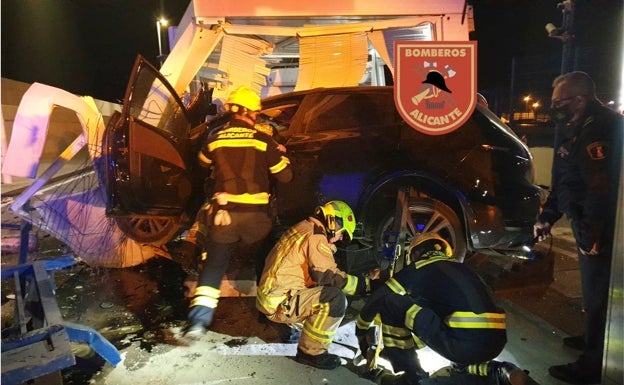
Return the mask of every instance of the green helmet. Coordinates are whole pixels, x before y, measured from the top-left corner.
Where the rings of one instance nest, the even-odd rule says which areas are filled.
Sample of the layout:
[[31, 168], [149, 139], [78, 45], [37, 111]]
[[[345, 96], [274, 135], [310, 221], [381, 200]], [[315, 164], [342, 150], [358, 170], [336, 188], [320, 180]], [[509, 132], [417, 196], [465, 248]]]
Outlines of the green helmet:
[[317, 207], [315, 213], [320, 219], [324, 220], [328, 234], [330, 238], [342, 231], [346, 232], [350, 240], [352, 240], [356, 225], [355, 217], [351, 208], [345, 203], [341, 201], [335, 200], [327, 203], [321, 206]]

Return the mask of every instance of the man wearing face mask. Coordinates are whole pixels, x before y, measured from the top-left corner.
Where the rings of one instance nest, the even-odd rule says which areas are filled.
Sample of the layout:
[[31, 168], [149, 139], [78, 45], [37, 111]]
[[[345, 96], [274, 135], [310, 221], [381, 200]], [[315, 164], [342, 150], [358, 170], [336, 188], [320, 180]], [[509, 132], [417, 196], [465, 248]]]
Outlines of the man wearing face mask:
[[584, 335], [566, 338], [563, 344], [583, 351], [578, 360], [572, 363], [549, 367], [549, 375], [568, 383], [587, 384], [601, 383], [602, 363], [615, 222], [617, 196], [621, 164], [622, 148], [623, 116], [603, 105], [597, 98], [593, 80], [584, 72], [576, 71], [557, 77], [553, 83], [552, 102], [553, 118], [557, 124], [555, 138], [551, 191], [534, 227], [534, 235], [540, 241], [548, 237], [552, 225], [564, 214], [568, 217], [575, 238], [580, 266], [583, 306], [585, 310]]

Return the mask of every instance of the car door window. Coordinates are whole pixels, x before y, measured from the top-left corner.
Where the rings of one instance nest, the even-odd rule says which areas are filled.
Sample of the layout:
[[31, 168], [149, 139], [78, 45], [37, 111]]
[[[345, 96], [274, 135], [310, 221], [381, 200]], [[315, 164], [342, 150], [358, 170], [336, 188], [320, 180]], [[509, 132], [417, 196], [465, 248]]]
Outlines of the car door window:
[[364, 132], [368, 131], [375, 127], [386, 125], [392, 120], [393, 105], [388, 106], [384, 97], [379, 97], [373, 100], [374, 96], [363, 93], [354, 94], [344, 93], [339, 94], [327, 95], [320, 98], [311, 109], [306, 112], [304, 119], [305, 132], [308, 133], [320, 132], [339, 129], [358, 129]]
[[127, 113], [135, 119], [158, 129], [174, 135], [179, 138], [184, 138], [188, 137], [191, 125], [186, 115], [182, 102], [177, 96], [172, 88], [161, 78], [159, 73], [152, 67], [146, 64], [141, 64], [139, 72], [137, 73], [131, 88], [131, 93], [128, 98], [127, 105]]

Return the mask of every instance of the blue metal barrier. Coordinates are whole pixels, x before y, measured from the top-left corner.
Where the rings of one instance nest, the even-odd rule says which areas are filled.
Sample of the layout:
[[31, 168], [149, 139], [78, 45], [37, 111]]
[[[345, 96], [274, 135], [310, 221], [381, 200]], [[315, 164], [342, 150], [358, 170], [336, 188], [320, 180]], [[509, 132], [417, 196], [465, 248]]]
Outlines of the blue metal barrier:
[[2, 361], [1, 382], [8, 385], [21, 384], [27, 381], [62, 369], [74, 365], [76, 361], [71, 349], [70, 341], [89, 344], [92, 349], [114, 367], [122, 360], [117, 349], [95, 330], [89, 327], [63, 321], [55, 296], [55, 287], [51, 274], [56, 270], [72, 266], [76, 263], [72, 256], [63, 256], [53, 260], [37, 261], [2, 269], [1, 274], [3, 280], [13, 279], [15, 288], [15, 312], [13, 326], [2, 331], [1, 357]]

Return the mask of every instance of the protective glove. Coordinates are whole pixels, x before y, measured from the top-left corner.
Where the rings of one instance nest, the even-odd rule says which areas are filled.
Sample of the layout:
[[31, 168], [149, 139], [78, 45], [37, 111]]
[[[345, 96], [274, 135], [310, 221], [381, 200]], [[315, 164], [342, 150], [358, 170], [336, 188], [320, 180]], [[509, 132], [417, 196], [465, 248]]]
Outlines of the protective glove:
[[[214, 224], [217, 226], [227, 226], [231, 224], [231, 218], [227, 210], [223, 209], [218, 209], [215, 214], [214, 219]], [[227, 205], [228, 201], [228, 194], [224, 192], [218, 192], [214, 194], [213, 198], [217, 203], [221, 207]]]
[[356, 328], [356, 335], [358, 342], [358, 344], [361, 354], [364, 358], [367, 358], [368, 352], [372, 349], [376, 349], [377, 341], [377, 332], [378, 332], [376, 327], [372, 327], [366, 330]]
[[360, 336], [357, 336], [358, 344], [361, 354], [365, 359], [367, 357], [367, 353], [370, 347], [370, 345], [367, 338], [367, 334], [364, 334]]
[[214, 224], [218, 226], [227, 226], [231, 224], [231, 218], [227, 210], [220, 209], [216, 212], [214, 220]]
[[548, 222], [544, 222], [538, 221], [534, 224], [533, 235], [537, 242], [540, 242], [544, 240], [551, 235], [551, 224]]

